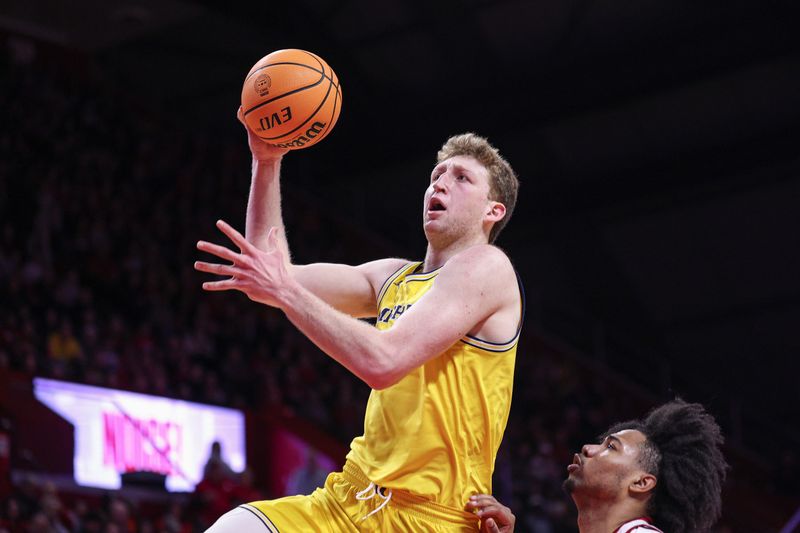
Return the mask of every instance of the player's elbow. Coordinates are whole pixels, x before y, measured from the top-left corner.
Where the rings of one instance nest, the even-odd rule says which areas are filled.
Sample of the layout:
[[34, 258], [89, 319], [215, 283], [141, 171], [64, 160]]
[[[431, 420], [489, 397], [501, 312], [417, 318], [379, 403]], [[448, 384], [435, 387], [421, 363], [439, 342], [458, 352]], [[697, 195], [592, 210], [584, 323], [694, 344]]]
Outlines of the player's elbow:
[[388, 368], [381, 367], [381, 368], [372, 367], [365, 372], [363, 378], [369, 387], [375, 390], [383, 390], [397, 383], [402, 377], [395, 372]]
[[387, 353], [377, 354], [369, 363], [364, 370], [362, 378], [367, 384], [371, 388], [375, 390], [383, 390], [393, 385], [402, 379], [404, 374], [403, 369], [399, 367], [396, 360]]
[[375, 390], [382, 390], [390, 387], [399, 381], [403, 376], [389, 373], [383, 374], [376, 373], [368, 379], [365, 380], [370, 387]]

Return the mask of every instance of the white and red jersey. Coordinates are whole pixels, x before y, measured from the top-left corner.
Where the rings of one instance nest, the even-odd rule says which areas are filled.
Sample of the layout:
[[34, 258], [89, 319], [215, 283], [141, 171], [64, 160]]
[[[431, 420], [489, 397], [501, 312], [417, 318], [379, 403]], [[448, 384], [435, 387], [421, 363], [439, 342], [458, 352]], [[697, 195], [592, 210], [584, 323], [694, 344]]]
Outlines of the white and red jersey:
[[613, 533], [665, 533], [658, 528], [651, 524], [650, 518], [642, 517], [626, 522], [616, 529]]

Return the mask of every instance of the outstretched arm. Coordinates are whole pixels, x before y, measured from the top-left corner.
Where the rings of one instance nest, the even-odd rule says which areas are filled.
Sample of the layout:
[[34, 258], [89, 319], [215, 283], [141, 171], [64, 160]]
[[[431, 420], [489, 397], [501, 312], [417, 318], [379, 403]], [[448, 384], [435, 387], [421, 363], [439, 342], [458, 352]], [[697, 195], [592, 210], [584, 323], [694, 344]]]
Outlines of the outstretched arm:
[[[291, 255], [282, 215], [280, 173], [282, 159], [289, 149], [272, 147], [245, 126], [252, 158], [251, 183], [247, 208], [245, 234], [247, 241], [263, 252], [267, 249], [267, 235], [271, 228], [275, 228], [276, 243], [295, 279], [304, 287], [335, 308], [351, 316], [360, 317], [374, 316], [376, 291], [390, 274], [408, 262], [400, 259], [388, 259], [370, 262], [357, 267], [341, 264], [317, 263], [306, 265], [291, 265]], [[237, 116], [242, 123], [241, 108]]]
[[466, 505], [466, 509], [476, 511], [481, 520], [481, 533], [513, 533], [515, 522], [515, 517], [509, 508], [498, 502], [493, 496], [484, 494], [479, 494], [470, 497]]
[[313, 294], [294, 278], [283, 257], [275, 230], [270, 230], [266, 252], [257, 249], [226, 223], [219, 221], [217, 226], [240, 248], [240, 254], [223, 247], [209, 248], [208, 243], [198, 243], [198, 247], [232, 263], [227, 265], [198, 262], [195, 266], [199, 271], [231, 277], [227, 280], [203, 283], [205, 290], [240, 290], [253, 300], [282, 309], [290, 320], [317, 346], [375, 389], [385, 388], [397, 382], [411, 370], [440, 354], [495, 313], [518, 305], [518, 294], [513, 270], [506, 256], [496, 248], [488, 245], [474, 246], [451, 258], [442, 268], [430, 290], [398, 319], [389, 330], [380, 330], [337, 311]]
[[[248, 142], [252, 157], [251, 185], [248, 201], [246, 217], [246, 229], [245, 234], [248, 241], [261, 250], [266, 250], [266, 240], [269, 229], [275, 227], [277, 232], [277, 241], [287, 261], [291, 260], [289, 248], [282, 216], [281, 200], [280, 171], [283, 156], [287, 153], [288, 149], [275, 147], [266, 143], [245, 125], [248, 137]], [[237, 113], [237, 117], [244, 126], [241, 107]]]

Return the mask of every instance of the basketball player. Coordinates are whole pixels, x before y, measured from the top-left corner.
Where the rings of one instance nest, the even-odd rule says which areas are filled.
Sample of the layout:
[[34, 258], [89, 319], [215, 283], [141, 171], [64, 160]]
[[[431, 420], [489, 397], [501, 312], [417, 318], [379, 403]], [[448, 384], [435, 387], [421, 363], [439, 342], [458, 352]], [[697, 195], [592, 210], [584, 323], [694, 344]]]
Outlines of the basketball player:
[[[423, 225], [428, 244], [424, 260], [415, 262], [391, 257], [356, 266], [320, 263], [300, 266], [291, 263], [281, 213], [279, 169], [285, 151], [268, 146], [248, 130], [253, 166], [245, 237], [220, 220], [217, 227], [239, 248], [239, 252], [202, 241], [197, 247], [231, 264], [195, 263], [198, 270], [230, 278], [202, 284], [207, 291], [239, 290], [255, 301], [282, 309], [292, 323], [327, 354], [373, 388], [366, 409], [364, 435], [353, 440], [342, 472], [329, 475], [324, 486], [312, 494], [246, 504], [226, 514], [209, 530], [215, 533], [255, 531], [478, 531], [478, 517], [462, 504], [470, 495], [490, 491], [495, 458], [505, 427], [510, 407], [515, 356], [522, 319], [522, 293], [509, 258], [492, 243], [509, 218], [516, 202], [518, 181], [511, 167], [485, 139], [469, 133], [450, 138], [440, 150], [423, 198]], [[362, 321], [358, 317], [376, 317], [376, 328]]]
[[[618, 424], [609, 429], [598, 444], [586, 444], [568, 467], [568, 476], [563, 485], [574, 501], [578, 511], [578, 525], [581, 533], [649, 533], [663, 531], [667, 533], [689, 533], [705, 531], [715, 524], [721, 513], [721, 489], [726, 475], [727, 465], [720, 448], [723, 441], [720, 429], [711, 415], [699, 404], [675, 400], [653, 409], [644, 420], [634, 420]], [[466, 507], [476, 509], [484, 522], [484, 532], [512, 533], [515, 519], [510, 510], [488, 495], [478, 495], [471, 498]]]

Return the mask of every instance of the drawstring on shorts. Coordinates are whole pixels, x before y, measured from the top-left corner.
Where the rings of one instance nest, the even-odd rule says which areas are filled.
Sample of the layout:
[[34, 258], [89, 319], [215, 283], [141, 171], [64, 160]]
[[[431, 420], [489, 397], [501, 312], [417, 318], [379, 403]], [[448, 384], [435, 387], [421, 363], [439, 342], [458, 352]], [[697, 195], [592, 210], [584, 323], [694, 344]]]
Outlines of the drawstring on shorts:
[[[370, 500], [377, 495], [384, 500], [377, 507], [365, 516], [361, 518], [362, 522], [385, 507], [389, 502], [392, 496], [392, 491], [389, 489], [381, 488], [371, 481], [368, 486], [361, 491], [357, 492], [355, 496], [357, 500], [362, 501]], [[385, 496], [381, 491], [388, 492]]]

